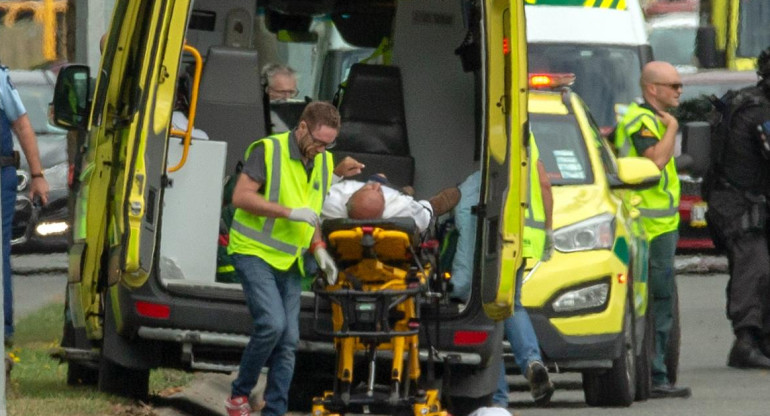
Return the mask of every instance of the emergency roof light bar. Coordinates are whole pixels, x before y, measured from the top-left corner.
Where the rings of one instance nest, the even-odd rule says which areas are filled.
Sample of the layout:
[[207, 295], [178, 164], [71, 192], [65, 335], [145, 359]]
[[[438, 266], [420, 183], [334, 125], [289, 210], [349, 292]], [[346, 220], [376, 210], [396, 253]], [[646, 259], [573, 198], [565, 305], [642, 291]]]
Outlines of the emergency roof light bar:
[[532, 89], [552, 89], [560, 87], [567, 87], [572, 85], [576, 78], [575, 74], [569, 73], [533, 73], [529, 75], [529, 87]]

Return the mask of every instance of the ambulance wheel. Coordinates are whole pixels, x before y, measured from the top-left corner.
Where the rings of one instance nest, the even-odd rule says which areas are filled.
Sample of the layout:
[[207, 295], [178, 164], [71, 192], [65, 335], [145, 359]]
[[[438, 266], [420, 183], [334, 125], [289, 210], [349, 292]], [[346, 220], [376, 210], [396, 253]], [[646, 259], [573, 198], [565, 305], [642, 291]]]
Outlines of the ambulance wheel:
[[[97, 385], [98, 381], [98, 365], [94, 362], [83, 362], [68, 360], [67, 379], [67, 385], [75, 386], [78, 385]], [[63, 347], [86, 349], [90, 348], [90, 343], [87, 339], [84, 329], [76, 329], [72, 323], [69, 313], [68, 306], [68, 302], [65, 301], [64, 316], [64, 322], [61, 345]]]
[[636, 378], [636, 401], [644, 401], [648, 399], [651, 391], [652, 377], [651, 371], [652, 360], [654, 356], [654, 319], [652, 315], [652, 308], [648, 301], [648, 306], [644, 321], [645, 325], [645, 330], [640, 353], [637, 357]]
[[627, 407], [632, 404], [636, 395], [636, 355], [634, 329], [633, 303], [629, 299], [624, 316], [623, 331], [623, 348], [620, 356], [613, 361], [612, 368], [604, 372], [596, 372], [592, 371], [583, 373], [583, 386], [586, 403], [591, 406], [604, 406]]

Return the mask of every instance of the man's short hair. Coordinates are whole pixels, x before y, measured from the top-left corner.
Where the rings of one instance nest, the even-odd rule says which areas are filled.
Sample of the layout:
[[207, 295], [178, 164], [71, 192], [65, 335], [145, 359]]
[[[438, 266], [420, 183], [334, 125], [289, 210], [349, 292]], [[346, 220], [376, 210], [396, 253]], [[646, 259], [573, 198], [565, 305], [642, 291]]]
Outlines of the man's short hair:
[[308, 127], [312, 131], [320, 126], [327, 126], [339, 131], [340, 126], [340, 115], [337, 109], [333, 105], [328, 102], [322, 101], [315, 101], [308, 104], [304, 109], [300, 117], [299, 121], [305, 121]]
[[286, 65], [278, 63], [269, 63], [262, 67], [261, 76], [263, 86], [269, 86], [271, 81], [275, 75], [280, 74], [293, 77], [295, 76], [296, 72], [294, 69]]

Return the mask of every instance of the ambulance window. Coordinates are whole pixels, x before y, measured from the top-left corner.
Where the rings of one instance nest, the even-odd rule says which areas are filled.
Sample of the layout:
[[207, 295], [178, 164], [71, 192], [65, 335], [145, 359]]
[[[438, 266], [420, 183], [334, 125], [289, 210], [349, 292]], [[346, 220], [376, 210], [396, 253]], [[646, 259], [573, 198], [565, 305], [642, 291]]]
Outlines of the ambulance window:
[[544, 165], [550, 181], [553, 186], [584, 184], [593, 183], [594, 179], [584, 140], [576, 120], [571, 116], [540, 114], [531, 114], [530, 123], [538, 147], [540, 158]]

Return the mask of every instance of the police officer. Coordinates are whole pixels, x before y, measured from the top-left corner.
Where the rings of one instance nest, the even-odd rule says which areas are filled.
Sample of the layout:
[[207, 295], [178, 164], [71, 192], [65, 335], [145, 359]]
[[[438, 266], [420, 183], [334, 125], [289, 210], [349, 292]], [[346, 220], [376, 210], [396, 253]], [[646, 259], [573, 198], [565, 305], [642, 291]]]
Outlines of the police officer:
[[760, 80], [756, 85], [740, 90], [732, 101], [731, 107], [735, 109], [729, 117], [727, 138], [716, 152], [712, 167], [712, 190], [705, 195], [709, 206], [707, 218], [716, 238], [726, 249], [729, 262], [730, 277], [727, 288], [727, 315], [731, 322], [736, 338], [728, 358], [728, 366], [740, 368], [770, 368], [770, 288], [770, 256], [768, 252], [767, 198], [770, 193], [770, 155], [768, 139], [770, 132], [770, 46], [758, 56], [758, 73]]
[[327, 282], [333, 284], [338, 276], [335, 263], [326, 250], [318, 226], [323, 200], [332, 183], [333, 167], [332, 155], [326, 150], [334, 145], [340, 126], [340, 115], [330, 103], [314, 102], [306, 106], [294, 130], [258, 140], [248, 147], [242, 172], [236, 183], [232, 201], [236, 209], [230, 231], [228, 252], [232, 257], [253, 321], [252, 333], [243, 354], [237, 378], [233, 381], [231, 397], [226, 400], [225, 406], [229, 416], [250, 415], [248, 396], [256, 384], [262, 367], [270, 365], [264, 395], [265, 406], [260, 413], [265, 416], [281, 416], [287, 412], [289, 387], [294, 371], [295, 353], [299, 339], [299, 322], [301, 276], [314, 273], [316, 265], [326, 274]]
[[49, 186], [44, 176], [40, 160], [36, 137], [25, 108], [9, 76], [7, 67], [0, 66], [0, 179], [2, 206], [2, 238], [4, 310], [5, 317], [4, 330], [6, 345], [11, 345], [14, 331], [13, 318], [13, 307], [12, 278], [10, 260], [10, 246], [12, 226], [17, 190], [17, 183], [16, 169], [18, 165], [18, 153], [13, 150], [12, 133], [15, 133], [29, 166], [31, 179], [29, 197], [34, 201], [38, 196], [43, 205], [47, 203]]
[[668, 63], [654, 60], [643, 67], [640, 81], [644, 102], [640, 104], [632, 103], [616, 129], [615, 144], [621, 156], [643, 156], [652, 160], [661, 170], [661, 179], [657, 185], [638, 192], [641, 202], [638, 207], [642, 217], [642, 224], [650, 244], [649, 281], [651, 305], [654, 317], [655, 341], [655, 354], [652, 365], [653, 384], [650, 398], [677, 397], [690, 397], [690, 388], [673, 386], [670, 382], [665, 362], [666, 348], [673, 320], [672, 297], [675, 292], [674, 258], [678, 238], [680, 185], [673, 157], [678, 121], [667, 111], [678, 106], [682, 85], [679, 75], [674, 67]]

